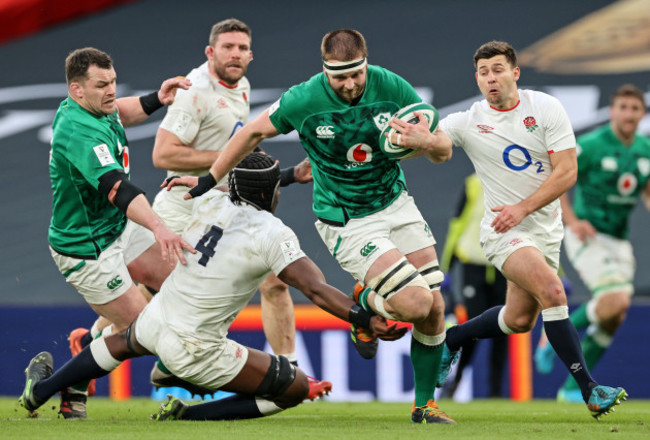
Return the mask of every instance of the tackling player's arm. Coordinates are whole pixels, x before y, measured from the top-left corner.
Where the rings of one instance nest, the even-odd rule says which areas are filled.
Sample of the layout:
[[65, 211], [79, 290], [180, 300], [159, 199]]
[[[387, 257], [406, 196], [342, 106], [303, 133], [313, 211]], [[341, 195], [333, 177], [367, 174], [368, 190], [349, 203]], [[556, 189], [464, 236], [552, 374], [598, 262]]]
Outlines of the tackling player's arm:
[[525, 199], [514, 205], [503, 205], [492, 208], [492, 212], [499, 212], [491, 224], [495, 232], [502, 233], [517, 225], [528, 215], [553, 201], [563, 194], [575, 184], [577, 177], [577, 172], [578, 168], [575, 148], [568, 149], [550, 154], [550, 160], [553, 167], [553, 171], [550, 175], [535, 192]]
[[175, 177], [172, 179], [167, 179], [161, 184], [161, 188], [167, 187], [169, 189], [174, 186], [181, 185], [191, 188], [190, 192], [184, 195], [184, 199], [189, 199], [203, 194], [209, 190], [233, 168], [247, 155], [253, 151], [264, 139], [276, 136], [279, 132], [272, 123], [267, 109], [255, 119], [247, 124], [232, 137], [228, 142], [226, 146], [211, 167], [208, 174], [197, 178], [193, 176]]
[[116, 103], [121, 121], [124, 126], [130, 126], [139, 124], [155, 111], [163, 106], [169, 105], [173, 103], [176, 92], [178, 88], [187, 89], [191, 86], [190, 80], [180, 77], [176, 77], [165, 80], [158, 91], [150, 94], [139, 97], [126, 97], [117, 99]]
[[298, 289], [315, 304], [329, 313], [341, 319], [372, 330], [377, 336], [385, 340], [395, 340], [400, 338], [406, 333], [406, 328], [397, 329], [395, 324], [388, 326], [385, 319], [376, 315], [371, 316], [348, 297], [337, 289], [327, 284], [321, 271], [312, 260], [307, 257], [302, 257], [286, 266], [277, 276], [280, 280]]
[[183, 248], [195, 254], [197, 252], [187, 242], [167, 228], [160, 218], [154, 213], [142, 190], [131, 183], [125, 173], [119, 170], [111, 170], [99, 177], [98, 190], [106, 195], [109, 201], [124, 213], [128, 218], [152, 231], [156, 239], [160, 243], [162, 258], [174, 266], [179, 258], [182, 264], [187, 264], [183, 254]]

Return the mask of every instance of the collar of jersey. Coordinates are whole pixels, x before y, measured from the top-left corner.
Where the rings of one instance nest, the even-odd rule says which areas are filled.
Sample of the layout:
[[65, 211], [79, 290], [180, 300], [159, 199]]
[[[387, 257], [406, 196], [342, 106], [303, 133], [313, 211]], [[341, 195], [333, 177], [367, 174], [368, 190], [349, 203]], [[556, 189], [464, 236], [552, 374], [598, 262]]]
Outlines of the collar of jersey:
[[489, 105], [490, 108], [496, 111], [501, 112], [507, 112], [513, 110], [518, 107], [519, 103], [520, 105], [521, 100], [518, 100], [518, 101], [515, 106], [512, 107], [507, 109], [498, 109], [494, 107], [491, 105]]

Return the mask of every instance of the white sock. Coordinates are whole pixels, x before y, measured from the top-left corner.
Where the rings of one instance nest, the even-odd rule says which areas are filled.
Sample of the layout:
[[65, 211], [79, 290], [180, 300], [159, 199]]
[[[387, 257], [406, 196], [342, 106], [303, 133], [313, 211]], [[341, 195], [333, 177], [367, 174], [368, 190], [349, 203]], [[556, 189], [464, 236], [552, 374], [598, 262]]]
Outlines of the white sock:
[[258, 409], [262, 414], [266, 416], [275, 414], [279, 412], [283, 411], [283, 409], [277, 406], [274, 402], [258, 397], [256, 397], [255, 400]]
[[90, 349], [93, 357], [99, 366], [101, 368], [106, 371], [111, 371], [121, 364], [121, 361], [116, 360], [110, 353], [107, 347], [105, 340], [102, 338], [93, 341], [90, 345]]

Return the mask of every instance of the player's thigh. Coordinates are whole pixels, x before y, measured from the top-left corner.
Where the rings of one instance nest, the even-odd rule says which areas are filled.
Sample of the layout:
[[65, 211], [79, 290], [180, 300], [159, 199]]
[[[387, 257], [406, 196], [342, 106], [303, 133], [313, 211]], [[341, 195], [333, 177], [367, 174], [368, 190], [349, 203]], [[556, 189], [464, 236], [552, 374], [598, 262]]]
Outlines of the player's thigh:
[[508, 257], [503, 266], [503, 273], [508, 279], [537, 299], [542, 303], [546, 303], [553, 300], [553, 295], [564, 298], [566, 303], [563, 287], [555, 269], [550, 266], [542, 253], [538, 248], [531, 246], [526, 246], [518, 249]]
[[390, 225], [390, 233], [389, 238], [396, 246], [400, 252], [405, 255], [417, 268], [428, 262], [437, 259], [434, 246], [436, 242], [430, 228], [424, 219], [411, 196], [404, 191], [390, 206], [380, 213], [374, 214], [369, 217], [377, 216]]
[[358, 280], [364, 280], [369, 276], [369, 272], [372, 266], [374, 271], [381, 271], [383, 267], [387, 267], [395, 258], [384, 255], [393, 250], [392, 254], [402, 255], [396, 248], [395, 244], [389, 239], [390, 233], [390, 225], [380, 217], [372, 215], [363, 218], [352, 219], [344, 226], [334, 226], [317, 220], [316, 227], [318, 232], [330, 252], [342, 268]]
[[559, 265], [559, 260], [563, 231], [561, 225], [550, 231], [542, 231], [532, 232], [521, 228], [515, 227], [503, 233], [492, 232], [481, 236], [482, 247], [489, 262], [499, 270], [505, 274], [504, 267], [506, 262], [510, 257], [521, 249], [529, 247], [537, 249], [541, 254], [548, 265], [557, 272]]
[[113, 331], [119, 331], [128, 327], [138, 316], [145, 307], [147, 302], [140, 292], [135, 284], [131, 283], [131, 286], [121, 295], [115, 299], [105, 304], [90, 304], [93, 310], [113, 323]]
[[516, 331], [526, 331], [534, 326], [542, 306], [536, 297], [529, 292], [512, 281], [508, 281], [508, 286], [506, 296], [506, 305], [504, 318], [507, 326]]
[[141, 283], [157, 291], [159, 291], [163, 282], [170, 274], [174, 267], [162, 258], [160, 246], [158, 242], [154, 242], [150, 247], [138, 255], [128, 266], [129, 273], [134, 281]]
[[122, 242], [118, 239], [100, 254], [96, 260], [75, 258], [60, 254], [50, 247], [51, 254], [60, 272], [65, 278], [84, 298], [89, 304], [100, 305], [108, 303], [116, 299], [126, 292], [133, 283], [127, 267], [124, 261]]

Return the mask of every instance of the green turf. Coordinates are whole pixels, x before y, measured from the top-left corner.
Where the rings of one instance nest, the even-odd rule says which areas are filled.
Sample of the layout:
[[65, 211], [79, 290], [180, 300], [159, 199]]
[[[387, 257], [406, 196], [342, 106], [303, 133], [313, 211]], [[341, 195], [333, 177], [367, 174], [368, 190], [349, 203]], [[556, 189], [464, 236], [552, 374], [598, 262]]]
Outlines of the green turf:
[[391, 440], [416, 438], [449, 439], [590, 439], [619, 439], [650, 438], [650, 401], [631, 400], [626, 402], [614, 413], [604, 417], [598, 422], [590, 416], [583, 404], [562, 404], [545, 399], [520, 404], [507, 400], [477, 400], [468, 404], [457, 404], [443, 399], [439, 406], [458, 421], [458, 425], [411, 425], [410, 420], [410, 405], [406, 403], [353, 403], [309, 402], [274, 416], [255, 420], [216, 422], [153, 422], [147, 417], [158, 408], [158, 403], [148, 399], [135, 399], [125, 402], [114, 402], [104, 398], [91, 398], [88, 420], [66, 421], [57, 417], [58, 401], [53, 399], [40, 408], [38, 418], [28, 418], [26, 410], [19, 407], [15, 398], [0, 398], [0, 436], [1, 440], [16, 439], [57, 439], [68, 440], [125, 439], [129, 440], [216, 439], [238, 440], [299, 439], [324, 439], [333, 440], [354, 439]]

